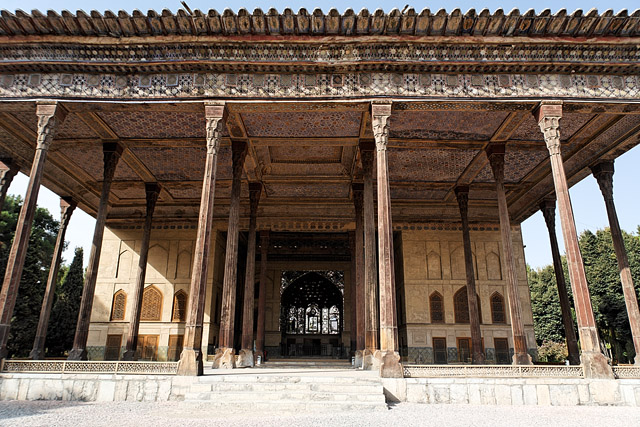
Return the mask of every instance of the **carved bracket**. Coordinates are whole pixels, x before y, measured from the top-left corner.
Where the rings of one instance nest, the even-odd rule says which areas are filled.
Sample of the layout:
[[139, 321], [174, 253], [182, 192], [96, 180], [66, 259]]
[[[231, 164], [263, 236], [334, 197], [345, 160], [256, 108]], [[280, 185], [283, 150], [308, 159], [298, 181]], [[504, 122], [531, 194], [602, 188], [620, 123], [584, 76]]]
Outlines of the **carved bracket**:
[[36, 106], [36, 114], [38, 118], [37, 129], [37, 144], [36, 149], [44, 150], [48, 150], [53, 139], [58, 125], [65, 119], [67, 112], [58, 102], [38, 102]]
[[372, 103], [371, 105], [372, 127], [377, 151], [385, 151], [387, 148], [389, 132], [389, 119], [391, 115], [392, 105], [389, 101], [389, 103]]

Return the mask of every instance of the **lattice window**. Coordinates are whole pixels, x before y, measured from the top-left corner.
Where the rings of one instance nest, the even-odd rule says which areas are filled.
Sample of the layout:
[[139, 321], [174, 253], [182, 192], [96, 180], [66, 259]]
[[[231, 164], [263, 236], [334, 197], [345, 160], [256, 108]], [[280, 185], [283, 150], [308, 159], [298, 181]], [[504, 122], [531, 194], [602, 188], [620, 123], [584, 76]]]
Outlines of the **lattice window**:
[[126, 304], [126, 294], [123, 290], [119, 290], [114, 294], [112, 306], [111, 319], [113, 321], [120, 320], [124, 320], [125, 316]]
[[444, 323], [444, 311], [443, 298], [441, 294], [437, 292], [431, 293], [430, 300], [431, 323]]
[[504, 298], [497, 291], [491, 297], [491, 305], [492, 323], [506, 323], [505, 307]]
[[469, 323], [469, 311], [467, 293], [466, 287], [463, 287], [455, 293], [454, 298], [454, 305], [455, 323]]
[[162, 293], [154, 286], [150, 286], [145, 289], [143, 294], [141, 315], [140, 320], [143, 321], [157, 321], [161, 320], [162, 306]]
[[174, 294], [173, 306], [172, 317], [172, 321], [177, 322], [182, 322], [186, 321], [187, 296], [187, 295], [184, 291], [180, 290]]

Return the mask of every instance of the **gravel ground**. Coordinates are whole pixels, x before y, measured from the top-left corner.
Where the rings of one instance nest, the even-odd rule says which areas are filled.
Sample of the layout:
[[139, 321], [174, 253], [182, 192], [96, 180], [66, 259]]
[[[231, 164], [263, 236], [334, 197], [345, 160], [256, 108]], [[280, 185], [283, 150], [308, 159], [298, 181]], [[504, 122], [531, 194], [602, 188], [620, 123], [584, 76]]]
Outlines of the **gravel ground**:
[[440, 426], [444, 425], [467, 426], [534, 426], [538, 427], [547, 426], [577, 427], [606, 425], [619, 427], [640, 425], [640, 408], [616, 407], [542, 407], [426, 405], [404, 403], [395, 405], [385, 412], [365, 412], [359, 411], [304, 414], [283, 414], [263, 412], [241, 413], [226, 413], [208, 408], [206, 404], [178, 402], [146, 403], [123, 402], [91, 403], [48, 401], [6, 401], [0, 403], [0, 425], [5, 426], [109, 426], [118, 427], [147, 425], [156, 427], [163, 426], [255, 426], [263, 427], [274, 426], [394, 426]]

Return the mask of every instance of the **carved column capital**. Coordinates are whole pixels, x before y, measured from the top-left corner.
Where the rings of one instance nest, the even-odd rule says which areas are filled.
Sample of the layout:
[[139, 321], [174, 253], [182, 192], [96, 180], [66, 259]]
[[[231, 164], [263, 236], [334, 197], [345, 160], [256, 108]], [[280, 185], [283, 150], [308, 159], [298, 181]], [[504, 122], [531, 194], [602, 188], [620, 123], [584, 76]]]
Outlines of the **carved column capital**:
[[37, 144], [36, 149], [44, 150], [48, 150], [53, 139], [58, 126], [62, 122], [66, 116], [66, 111], [59, 103], [54, 101], [55, 102], [38, 102], [36, 106], [36, 114], [38, 118], [37, 129]]
[[246, 141], [240, 140], [241, 141], [235, 140], [237, 141], [232, 141], [232, 175], [234, 180], [238, 180], [241, 179], [243, 168], [248, 146]]
[[206, 136], [207, 153], [217, 154], [219, 149], [221, 133], [223, 124], [226, 118], [227, 112], [224, 102], [205, 102]]
[[486, 153], [493, 173], [494, 179], [497, 183], [504, 183], [505, 160], [505, 143], [494, 143], [489, 145], [486, 149]]
[[545, 142], [549, 151], [550, 155], [560, 155], [560, 143], [559, 122], [562, 117], [562, 102], [558, 101], [546, 101], [541, 103], [539, 107], [533, 112], [535, 118], [544, 136]]
[[155, 210], [155, 206], [157, 202], [161, 188], [160, 184], [153, 182], [145, 183], [146, 203], [146, 209], [147, 215], [152, 215], [154, 210]]
[[363, 184], [359, 183], [353, 183], [352, 186], [353, 197], [354, 205], [356, 209], [356, 211], [362, 211], [363, 207], [363, 196], [364, 198], [363, 190], [364, 192]]
[[455, 186], [454, 191], [459, 207], [461, 215], [466, 218], [468, 214], [469, 192], [469, 186]]
[[602, 193], [605, 200], [609, 201], [613, 201], [613, 184], [614, 164], [613, 160], [606, 160], [598, 163], [590, 168], [593, 174], [597, 181]]
[[73, 212], [77, 206], [77, 201], [71, 197], [61, 197], [60, 201], [61, 215], [60, 228], [65, 228], [68, 226], [71, 216]]
[[384, 151], [387, 149], [389, 130], [389, 119], [391, 115], [392, 103], [371, 103], [371, 109], [372, 125], [377, 151]]
[[104, 142], [103, 145], [104, 165], [103, 182], [108, 182], [110, 186], [110, 184], [113, 179], [117, 165], [123, 151], [123, 147], [119, 144], [115, 142]]
[[361, 160], [363, 171], [363, 175], [366, 177], [371, 177], [373, 172], [374, 154], [373, 148], [376, 146], [372, 143], [371, 145], [367, 145], [361, 144], [360, 149]]
[[541, 202], [539, 206], [545, 220], [546, 224], [548, 228], [555, 229], [555, 221], [556, 201], [553, 199], [546, 199]]
[[250, 215], [253, 219], [256, 216], [258, 208], [262, 190], [262, 184], [259, 182], [250, 182], [249, 185], [250, 211]]

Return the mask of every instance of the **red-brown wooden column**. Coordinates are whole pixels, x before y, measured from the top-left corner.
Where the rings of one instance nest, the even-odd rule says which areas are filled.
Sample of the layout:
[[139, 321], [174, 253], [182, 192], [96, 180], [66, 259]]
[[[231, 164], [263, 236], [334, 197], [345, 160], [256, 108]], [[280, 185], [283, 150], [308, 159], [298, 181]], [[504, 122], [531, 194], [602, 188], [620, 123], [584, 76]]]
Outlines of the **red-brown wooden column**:
[[613, 373], [601, 351], [601, 345], [594, 316], [582, 257], [579, 246], [575, 224], [561, 152], [559, 128], [559, 122], [562, 116], [562, 102], [543, 102], [534, 113], [544, 137], [550, 156], [550, 160], [564, 241], [571, 285], [573, 293], [581, 348], [581, 360], [586, 378], [613, 378]]
[[365, 347], [363, 363], [363, 368], [370, 369], [373, 365], [373, 354], [379, 349], [378, 330], [378, 309], [377, 305], [378, 291], [378, 281], [375, 243], [376, 239], [373, 188], [373, 172], [375, 143], [371, 141], [360, 141], [360, 151], [363, 170], [363, 203], [364, 225], [364, 290], [365, 300], [364, 304], [365, 312]]
[[123, 356], [123, 360], [130, 361], [137, 360], [136, 353], [138, 341], [138, 336], [142, 303], [146, 273], [151, 230], [153, 215], [160, 190], [159, 184], [155, 183], [145, 183], [146, 201], [146, 213], [140, 252], [136, 279], [136, 283], [132, 300], [133, 301], [126, 346], [126, 350]]
[[568, 351], [568, 359], [571, 365], [580, 365], [580, 357], [578, 345], [571, 312], [570, 302], [568, 296], [563, 268], [556, 234], [555, 223], [555, 213], [556, 205], [555, 200], [544, 200], [540, 205], [549, 233], [553, 263], [559, 298]]
[[363, 184], [352, 184], [354, 200], [355, 212], [355, 257], [356, 269], [355, 273], [356, 279], [356, 290], [354, 306], [356, 313], [356, 367], [362, 366], [363, 351], [365, 350], [365, 297], [364, 274], [365, 265], [363, 213]]
[[254, 337], [254, 306], [255, 284], [256, 232], [256, 218], [262, 187], [260, 182], [249, 183], [250, 205], [250, 219], [248, 237], [245, 279], [242, 325], [242, 347], [238, 359], [238, 367], [254, 367], [254, 355], [253, 351]]
[[229, 369], [235, 367], [234, 333], [234, 324], [236, 301], [239, 225], [241, 181], [242, 173], [247, 150], [247, 143], [243, 141], [232, 141], [232, 162], [233, 178], [232, 183], [226, 246], [225, 263], [222, 299], [222, 309], [220, 329], [220, 347], [217, 351], [214, 360], [214, 368], [224, 368]]
[[102, 188], [100, 201], [96, 217], [96, 221], [88, 265], [86, 273], [73, 347], [68, 356], [68, 360], [87, 360], [88, 355], [86, 349], [90, 324], [90, 320], [94, 297], [103, 238], [108, 208], [110, 189], [114, 174], [123, 149], [118, 143], [103, 143], [104, 168]]
[[198, 225], [189, 297], [183, 348], [178, 366], [178, 375], [202, 375], [203, 371], [202, 348], [202, 341], [205, 300], [212, 227], [217, 164], [222, 126], [226, 115], [226, 110], [223, 102], [215, 103], [204, 103], [206, 123], [206, 145], [207, 151], [198, 221]]
[[36, 111], [38, 119], [36, 148], [32, 165], [29, 182], [23, 205], [19, 215], [14, 238], [7, 262], [3, 284], [0, 293], [0, 358], [5, 358], [7, 354], [7, 343], [20, 281], [23, 270], [32, 224], [37, 205], [37, 199], [48, 151], [55, 134], [57, 127], [65, 118], [67, 112], [56, 102], [42, 102], [37, 104]]
[[591, 168], [592, 172], [598, 183], [603, 195], [608, 216], [613, 244], [620, 272], [620, 277], [634, 345], [635, 353], [635, 365], [640, 365], [640, 311], [638, 305], [638, 297], [636, 293], [629, 265], [628, 257], [623, 238], [615, 206], [613, 195], [613, 183], [614, 165], [613, 160], [607, 160], [599, 163]]
[[260, 233], [260, 244], [261, 250], [259, 286], [258, 313], [256, 339], [256, 351], [257, 355], [265, 356], [264, 352], [265, 336], [265, 317], [266, 295], [267, 267], [267, 261], [269, 242], [269, 230], [262, 230]]
[[19, 171], [19, 167], [13, 159], [9, 158], [0, 159], [0, 211], [1, 213], [7, 193], [7, 192], [12, 181], [15, 176]]
[[455, 188], [455, 193], [459, 207], [461, 217], [465, 266], [467, 285], [466, 285], [468, 300], [468, 304], [470, 327], [472, 346], [472, 364], [485, 364], [485, 359], [481, 337], [480, 320], [474, 270], [469, 229], [468, 212], [468, 198], [469, 188], [466, 186], [459, 186]]
[[496, 183], [496, 187], [502, 245], [507, 277], [507, 288], [510, 316], [514, 346], [513, 365], [528, 365], [532, 364], [531, 358], [527, 351], [527, 345], [522, 316], [522, 312], [518, 289], [517, 266], [512, 244], [510, 220], [506, 198], [504, 182], [504, 168], [505, 146], [502, 142], [487, 146], [487, 153]]
[[390, 201], [390, 192], [388, 168], [388, 155], [387, 150], [389, 127], [389, 121], [391, 113], [391, 103], [372, 103], [371, 107], [372, 123], [376, 146], [378, 213], [378, 258], [380, 293], [380, 376], [390, 378], [403, 378], [403, 372], [398, 351], [398, 334], [396, 308], [393, 234]]
[[349, 231], [350, 256], [351, 264], [350, 281], [348, 291], [350, 306], [350, 356], [355, 357], [357, 334], [357, 319], [356, 292], [357, 282], [356, 241], [356, 231]]
[[44, 350], [49, 319], [53, 303], [59, 268], [64, 247], [64, 241], [67, 228], [73, 212], [77, 205], [77, 201], [70, 197], [64, 197], [60, 199], [61, 217], [60, 224], [55, 245], [42, 304], [40, 315], [33, 347], [29, 356], [30, 359], [39, 360], [44, 359], [45, 355], [45, 350]]

